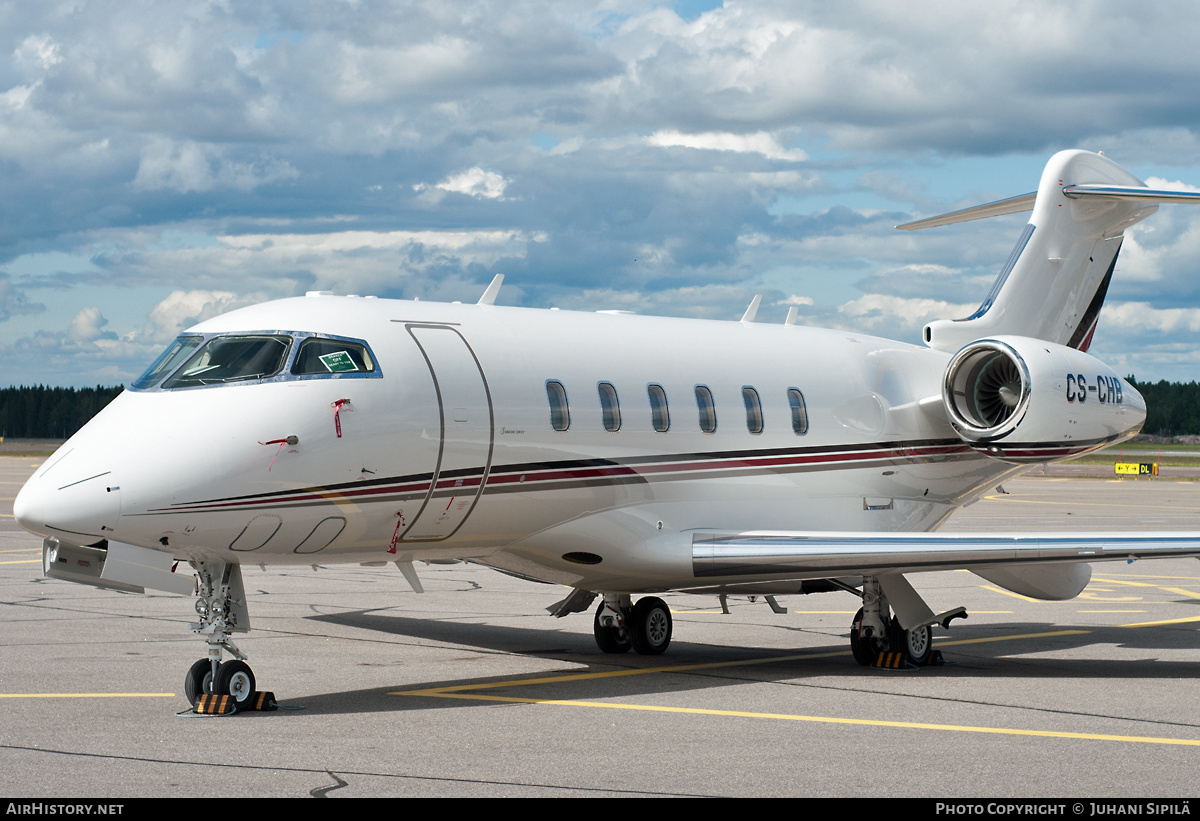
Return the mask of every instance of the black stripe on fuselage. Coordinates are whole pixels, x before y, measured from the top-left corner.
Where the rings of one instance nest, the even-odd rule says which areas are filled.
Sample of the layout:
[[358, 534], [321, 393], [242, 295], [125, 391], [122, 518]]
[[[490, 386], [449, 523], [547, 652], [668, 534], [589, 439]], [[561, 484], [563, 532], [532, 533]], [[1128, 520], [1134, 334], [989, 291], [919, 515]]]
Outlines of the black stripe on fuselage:
[[[765, 474], [842, 469], [880, 462], [895, 464], [979, 457], [968, 445], [957, 438], [801, 448], [769, 448], [748, 450], [632, 456], [619, 459], [582, 459], [517, 463], [495, 466], [488, 473], [483, 492], [494, 493], [562, 488], [679, 480], [694, 472], [698, 478], [715, 478], [745, 474], [750, 470]], [[434, 474], [426, 473], [397, 476], [179, 503], [150, 513], [266, 507], [292, 507], [334, 502], [378, 501], [419, 498], [427, 494]], [[478, 466], [439, 473], [433, 495], [442, 496], [470, 487], [477, 487], [484, 470]], [[470, 484], [454, 484], [465, 479]]]

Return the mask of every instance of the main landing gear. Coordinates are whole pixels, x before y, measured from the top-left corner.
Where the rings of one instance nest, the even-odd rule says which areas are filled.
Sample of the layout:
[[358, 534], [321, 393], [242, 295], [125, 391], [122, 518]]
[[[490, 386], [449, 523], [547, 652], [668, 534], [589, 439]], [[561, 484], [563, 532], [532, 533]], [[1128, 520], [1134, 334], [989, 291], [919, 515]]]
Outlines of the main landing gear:
[[[885, 631], [864, 630], [864, 611], [860, 608], [851, 625], [850, 642], [854, 659], [862, 666], [920, 667], [929, 664], [933, 654], [931, 625], [925, 625], [905, 631], [894, 616], [888, 619]], [[900, 658], [887, 659], [886, 656], [898, 654]], [[884, 664], [879, 664], [881, 654], [885, 657]]]
[[[935, 616], [920, 602], [928, 616], [928, 620], [905, 630], [896, 616], [891, 615], [891, 606], [877, 577], [864, 577], [862, 591], [853, 591], [861, 594], [863, 605], [855, 616], [850, 628], [850, 643], [853, 657], [860, 665], [889, 669], [911, 669], [932, 664], [941, 664], [941, 653], [933, 649], [931, 625], [939, 623], [948, 628], [953, 618], [966, 618], [965, 609], [961, 607]], [[906, 583], [898, 584], [893, 580], [893, 592], [902, 594], [911, 590]]]
[[[200, 592], [195, 606], [200, 621], [188, 626], [208, 644], [208, 655], [192, 664], [185, 675], [184, 686], [185, 695], [194, 708], [198, 704], [202, 695], [229, 695], [238, 706], [248, 701], [257, 690], [254, 675], [243, 654], [229, 638], [234, 631], [249, 631], [249, 618], [239, 565], [220, 562], [192, 562], [200, 580]], [[236, 658], [222, 662], [222, 651], [227, 651]]]
[[658, 597], [644, 597], [634, 605], [629, 594], [605, 594], [604, 600], [597, 609], [594, 620], [594, 634], [598, 646], [604, 653], [625, 653], [631, 648], [641, 655], [657, 655], [663, 653], [670, 644], [673, 626], [669, 607]]

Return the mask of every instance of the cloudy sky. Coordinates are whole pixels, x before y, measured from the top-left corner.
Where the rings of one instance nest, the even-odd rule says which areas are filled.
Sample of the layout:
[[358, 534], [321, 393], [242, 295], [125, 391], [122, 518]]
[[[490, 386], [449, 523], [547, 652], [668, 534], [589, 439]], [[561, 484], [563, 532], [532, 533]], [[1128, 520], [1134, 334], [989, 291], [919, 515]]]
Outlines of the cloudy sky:
[[[1024, 224], [1021, 215], [908, 234], [892, 230], [898, 222], [1032, 191], [1048, 156], [1066, 147], [1102, 150], [1143, 179], [1200, 186], [1200, 5], [1193, 2], [841, 3], [745, 0], [490, 2], [155, 0], [0, 0], [0, 384], [111, 385], [133, 379], [180, 329], [229, 308], [312, 290], [409, 298], [475, 300], [495, 273], [507, 275], [499, 304], [737, 319], [756, 292], [764, 295], [759, 321], [781, 321], [794, 304], [804, 320], [917, 342], [924, 321], [965, 316], [978, 305]], [[1200, 378], [1200, 208], [1176, 204], [1129, 232], [1092, 351], [1125, 374], [1186, 381]]]

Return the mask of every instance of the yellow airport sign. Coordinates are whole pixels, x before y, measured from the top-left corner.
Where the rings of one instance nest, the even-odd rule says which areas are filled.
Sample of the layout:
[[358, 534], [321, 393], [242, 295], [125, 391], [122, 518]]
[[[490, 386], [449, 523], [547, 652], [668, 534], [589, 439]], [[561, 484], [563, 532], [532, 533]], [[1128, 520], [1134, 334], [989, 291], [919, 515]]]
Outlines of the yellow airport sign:
[[1154, 476], [1158, 476], [1158, 465], [1155, 463], [1115, 463], [1115, 475]]

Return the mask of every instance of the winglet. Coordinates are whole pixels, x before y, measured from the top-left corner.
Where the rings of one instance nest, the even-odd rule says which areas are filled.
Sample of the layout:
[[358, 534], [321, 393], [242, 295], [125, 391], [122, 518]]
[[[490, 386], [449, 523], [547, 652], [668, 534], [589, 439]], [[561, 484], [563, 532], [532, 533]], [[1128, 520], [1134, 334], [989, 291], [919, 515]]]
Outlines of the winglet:
[[740, 321], [743, 323], [751, 323], [754, 321], [761, 299], [761, 294], [756, 294], [749, 305]]
[[789, 307], [789, 310], [784, 325], [793, 325], [797, 324], [798, 318], [798, 307], [793, 305]]
[[504, 274], [497, 274], [493, 279], [480, 298], [477, 304], [482, 305], [493, 305], [497, 296], [504, 279]]

